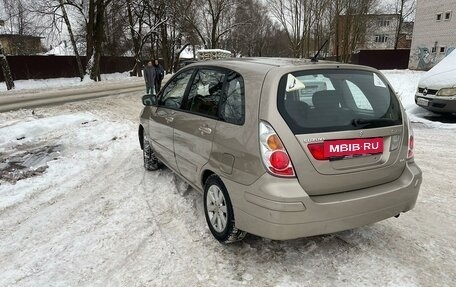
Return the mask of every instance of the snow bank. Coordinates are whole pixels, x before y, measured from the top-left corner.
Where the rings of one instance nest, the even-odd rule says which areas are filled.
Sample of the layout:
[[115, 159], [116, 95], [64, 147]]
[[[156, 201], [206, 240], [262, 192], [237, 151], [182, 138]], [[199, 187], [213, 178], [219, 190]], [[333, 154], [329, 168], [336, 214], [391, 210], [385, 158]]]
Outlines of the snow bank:
[[[86, 85], [96, 83], [87, 77], [81, 82], [79, 77], [75, 77], [73, 78], [64, 78], [42, 79], [18, 80], [14, 81], [15, 85], [15, 89], [10, 92], [18, 90], [28, 90], [45, 89], [64, 88], [68, 87]], [[115, 81], [129, 79], [130, 77], [129, 72], [125, 72], [121, 73], [103, 74], [101, 76], [102, 81]], [[4, 82], [0, 82], [0, 92], [7, 91], [6, 86]]]

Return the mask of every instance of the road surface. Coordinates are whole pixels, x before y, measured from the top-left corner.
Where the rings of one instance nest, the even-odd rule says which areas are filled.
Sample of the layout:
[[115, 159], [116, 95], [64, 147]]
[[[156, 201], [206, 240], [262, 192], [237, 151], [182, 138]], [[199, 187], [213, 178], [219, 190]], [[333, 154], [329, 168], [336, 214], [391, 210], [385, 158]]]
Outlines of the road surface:
[[[80, 113], [90, 120], [46, 134], [43, 142], [60, 144], [60, 161], [69, 163], [54, 176], [51, 171], [22, 182], [44, 179], [21, 189], [21, 180], [14, 185], [4, 182], [0, 183], [0, 195], [7, 196], [22, 192], [28, 194], [23, 198], [14, 200], [0, 208], [0, 286], [456, 286], [456, 206], [454, 164], [455, 133], [414, 124], [416, 140], [416, 160], [423, 170], [424, 178], [420, 195], [415, 209], [399, 217], [356, 229], [333, 234], [280, 242], [249, 235], [242, 242], [225, 246], [218, 243], [211, 236], [204, 219], [201, 194], [193, 190], [184, 195], [177, 193], [171, 172], [166, 169], [155, 172], [146, 172], [142, 166], [142, 156], [136, 137], [141, 95], [135, 92], [116, 96], [34, 109], [34, 120], [41, 120], [60, 115], [72, 115]], [[13, 126], [33, 117], [31, 109], [0, 114], [0, 122]], [[109, 138], [87, 132], [92, 128], [104, 131]]]

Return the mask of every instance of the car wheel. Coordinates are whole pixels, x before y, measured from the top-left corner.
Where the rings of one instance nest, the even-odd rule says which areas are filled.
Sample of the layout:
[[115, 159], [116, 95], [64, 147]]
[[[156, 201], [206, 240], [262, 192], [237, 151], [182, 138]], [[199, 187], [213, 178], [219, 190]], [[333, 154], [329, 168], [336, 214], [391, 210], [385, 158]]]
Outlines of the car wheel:
[[212, 235], [219, 241], [223, 243], [229, 243], [241, 240], [245, 237], [246, 232], [240, 230], [235, 227], [235, 223], [232, 205], [227, 191], [222, 181], [215, 175], [211, 175], [207, 180], [205, 184], [204, 195], [204, 208], [206, 220]]
[[155, 153], [150, 144], [148, 140], [144, 137], [143, 155], [144, 165], [145, 169], [152, 171], [159, 169], [160, 165], [159, 161], [155, 155]]

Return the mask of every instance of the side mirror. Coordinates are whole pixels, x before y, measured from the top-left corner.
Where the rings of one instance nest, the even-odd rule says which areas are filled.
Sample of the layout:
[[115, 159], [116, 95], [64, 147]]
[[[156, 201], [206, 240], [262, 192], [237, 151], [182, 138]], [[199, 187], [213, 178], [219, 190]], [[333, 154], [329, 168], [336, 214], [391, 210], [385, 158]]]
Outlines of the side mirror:
[[142, 98], [142, 102], [144, 106], [155, 106], [157, 103], [157, 97], [155, 95], [151, 95], [147, 94], [149, 95], [144, 95]]

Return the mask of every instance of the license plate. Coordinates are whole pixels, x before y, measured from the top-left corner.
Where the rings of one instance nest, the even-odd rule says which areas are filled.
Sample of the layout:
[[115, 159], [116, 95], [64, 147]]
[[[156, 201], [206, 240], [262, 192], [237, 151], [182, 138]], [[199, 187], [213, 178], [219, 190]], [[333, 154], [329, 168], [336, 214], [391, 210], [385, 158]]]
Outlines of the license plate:
[[355, 139], [343, 140], [338, 140], [324, 141], [324, 157], [335, 157], [356, 155], [377, 154], [383, 152], [383, 138], [378, 138]]
[[417, 98], [417, 104], [421, 106], [428, 106], [429, 104], [429, 100], [422, 98]]

